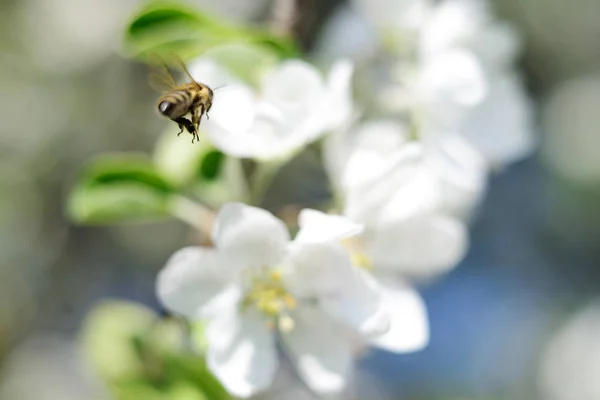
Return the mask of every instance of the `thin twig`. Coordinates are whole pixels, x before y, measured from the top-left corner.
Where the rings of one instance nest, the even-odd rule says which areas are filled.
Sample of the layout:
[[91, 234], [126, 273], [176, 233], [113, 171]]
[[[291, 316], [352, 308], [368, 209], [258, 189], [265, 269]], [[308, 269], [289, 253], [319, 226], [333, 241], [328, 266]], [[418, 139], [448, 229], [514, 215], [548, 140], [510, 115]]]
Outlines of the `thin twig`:
[[210, 236], [216, 216], [213, 210], [200, 203], [195, 202], [183, 196], [177, 196], [172, 199], [170, 206], [171, 214], [182, 221], [192, 226], [205, 234]]

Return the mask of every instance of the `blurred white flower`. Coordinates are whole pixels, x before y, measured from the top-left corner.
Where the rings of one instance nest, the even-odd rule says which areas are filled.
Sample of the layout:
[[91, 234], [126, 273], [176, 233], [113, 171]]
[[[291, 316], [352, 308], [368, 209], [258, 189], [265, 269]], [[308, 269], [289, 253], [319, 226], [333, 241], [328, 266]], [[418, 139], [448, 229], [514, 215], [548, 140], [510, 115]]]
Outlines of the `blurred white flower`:
[[213, 144], [225, 153], [236, 157], [253, 158], [263, 160], [286, 157], [328, 132], [337, 128], [349, 118], [352, 106], [350, 83], [353, 67], [349, 61], [340, 61], [333, 65], [327, 78], [323, 77], [315, 67], [301, 60], [288, 60], [278, 65], [264, 75], [259, 88], [255, 89], [244, 83], [232, 81], [225, 76], [218, 77], [208, 70], [214, 70], [210, 61], [200, 60], [190, 67], [192, 74], [213, 87], [226, 83], [226, 86], [216, 91], [212, 109], [209, 113], [209, 119], [203, 122], [203, 128]]
[[349, 58], [356, 61], [363, 60], [376, 55], [379, 50], [377, 32], [364, 15], [348, 5], [341, 5], [332, 15], [323, 27], [318, 40], [313, 51], [317, 59], [326, 63], [342, 58]]
[[422, 24], [426, 18], [433, 3], [431, 0], [353, 0], [352, 4], [380, 29], [386, 34], [389, 33], [402, 36], [408, 34], [412, 31], [418, 29]]
[[419, 53], [423, 56], [459, 49], [467, 50], [475, 55], [488, 74], [493, 75], [511, 69], [521, 50], [521, 43], [519, 35], [513, 26], [507, 22], [495, 19], [488, 0], [443, 0], [433, 7], [420, 33], [419, 44]]
[[[428, 278], [443, 273], [456, 266], [466, 252], [468, 239], [464, 222], [451, 214], [468, 215], [479, 200], [485, 188], [486, 170], [485, 163], [476, 151], [457, 135], [445, 135], [439, 138], [432, 135], [421, 143], [408, 142], [409, 136], [402, 125], [392, 120], [379, 120], [366, 123], [351, 132], [337, 132], [325, 142], [325, 164], [340, 196], [344, 199], [344, 215], [354, 222], [363, 224], [365, 228], [361, 234], [346, 241], [355, 265], [364, 267], [382, 284], [384, 304], [388, 305], [391, 315], [391, 327], [389, 333], [370, 341], [375, 345], [394, 351], [411, 351], [425, 346], [429, 340], [425, 308], [417, 293], [405, 284], [408, 278]], [[322, 221], [320, 229], [325, 229], [326, 223]]]
[[446, 271], [455, 266], [461, 259], [466, 251], [467, 241], [465, 225], [461, 220], [448, 214], [444, 209], [446, 189], [455, 184], [457, 191], [463, 188], [457, 185], [463, 183], [451, 181], [460, 176], [443, 176], [437, 165], [431, 165], [419, 144], [408, 144], [394, 156], [396, 160], [390, 165], [390, 169], [383, 174], [350, 189], [347, 193], [344, 215], [354, 221], [365, 225], [365, 232], [361, 235], [363, 247], [376, 269], [393, 273], [398, 273], [402, 276], [429, 277]]
[[[533, 120], [533, 107], [515, 67], [515, 61], [521, 51], [521, 40], [515, 28], [508, 23], [495, 18], [488, 0], [444, 0], [434, 4], [424, 0], [404, 0], [396, 2], [384, 0], [371, 1], [355, 0], [357, 10], [345, 9], [337, 15], [332, 26], [326, 29], [320, 50], [335, 49], [338, 57], [361, 55], [365, 57], [384, 48], [398, 59], [387, 67], [389, 77], [385, 79], [371, 77], [369, 86], [379, 88], [379, 104], [388, 111], [402, 113], [410, 118], [421, 137], [429, 131], [448, 132], [464, 136], [484, 157], [491, 167], [501, 167], [529, 156], [537, 145]], [[354, 37], [353, 42], [360, 43], [358, 47], [344, 50], [347, 46], [334, 46], [351, 34], [362, 34], [362, 39]], [[373, 27], [388, 27], [383, 31], [379, 30], [379, 44]], [[411, 24], [411, 19], [420, 23]]]
[[[489, 83], [476, 57], [469, 50], [459, 49], [454, 49], [436, 54], [429, 54], [419, 59], [414, 80], [406, 82], [413, 103], [411, 112], [419, 115], [422, 130], [432, 126], [438, 129], [456, 127], [472, 109], [483, 101], [487, 94]], [[402, 74], [404, 70], [397, 73]], [[408, 75], [409, 80], [412, 75]]]
[[532, 101], [526, 92], [519, 75], [507, 73], [491, 81], [488, 94], [483, 100], [468, 112], [456, 130], [480, 152], [492, 167], [501, 167], [526, 158], [535, 150], [538, 144], [534, 118], [534, 109]]
[[553, 336], [541, 360], [542, 364], [540, 369], [539, 382], [544, 399], [551, 400], [594, 400], [600, 398], [600, 382], [598, 378], [600, 371], [600, 343], [598, 339], [600, 332], [600, 304], [596, 301], [578, 312]]
[[230, 203], [223, 207], [217, 217], [213, 234], [215, 249], [196, 247], [182, 249], [173, 256], [158, 277], [157, 286], [158, 296], [168, 309], [192, 319], [205, 318], [209, 321], [206, 330], [208, 346], [207, 361], [210, 368], [233, 395], [247, 397], [270, 386], [277, 368], [277, 355], [275, 345], [276, 331], [301, 376], [314, 391], [325, 394], [341, 391], [352, 366], [352, 348], [344, 333], [348, 326], [367, 336], [381, 334], [389, 330], [389, 318], [382, 306], [377, 284], [364, 272], [353, 268], [348, 253], [339, 241], [358, 233], [363, 228], [342, 218], [320, 230], [311, 228], [302, 229], [291, 243], [285, 224], [266, 211], [238, 203]]
[[345, 201], [345, 211], [347, 216], [360, 222], [372, 221], [383, 224], [396, 214], [403, 218], [435, 211], [462, 217], [469, 216], [480, 201], [486, 189], [487, 165], [478, 152], [460, 136], [446, 133], [427, 132], [420, 143], [409, 142], [409, 133], [403, 125], [393, 120], [384, 119], [367, 122], [350, 131], [339, 131], [327, 138], [324, 148], [325, 155], [324, 160], [332, 182]]
[[[433, 99], [449, 98], [455, 101], [429, 102], [435, 106], [429, 108], [434, 124], [450, 122], [449, 128], [463, 136], [480, 151], [491, 166], [500, 167], [530, 156], [536, 145], [532, 104], [515, 69], [515, 61], [521, 50], [520, 36], [510, 24], [495, 19], [488, 1], [474, 0], [444, 0], [434, 8], [421, 32], [418, 49], [420, 61], [425, 63], [421, 70], [427, 71], [430, 62], [439, 70], [437, 87], [448, 85], [450, 97], [435, 90], [423, 90]], [[451, 53], [457, 61], [449, 64], [445, 59]], [[440, 114], [439, 110], [445, 113], [443, 118], [434, 118]], [[460, 54], [462, 59], [457, 59], [455, 54]], [[453, 75], [451, 70], [460, 71]]]

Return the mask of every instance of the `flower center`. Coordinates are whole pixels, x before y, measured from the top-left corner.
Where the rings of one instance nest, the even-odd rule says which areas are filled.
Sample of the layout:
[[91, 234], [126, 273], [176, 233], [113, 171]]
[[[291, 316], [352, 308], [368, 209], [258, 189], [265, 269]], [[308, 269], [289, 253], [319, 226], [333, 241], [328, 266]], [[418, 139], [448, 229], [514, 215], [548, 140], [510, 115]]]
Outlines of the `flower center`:
[[282, 281], [281, 274], [277, 271], [268, 271], [252, 276], [250, 282], [250, 287], [245, 296], [242, 302], [242, 306], [245, 310], [249, 307], [254, 307], [269, 318], [269, 324], [273, 326], [276, 323], [279, 329], [284, 332], [290, 332], [294, 327], [294, 321], [289, 315], [289, 311], [295, 309], [296, 305], [296, 300], [285, 288]]
[[371, 271], [374, 267], [373, 263], [371, 259], [367, 254], [364, 248], [364, 243], [359, 239], [361, 238], [353, 237], [342, 240], [342, 245], [346, 248], [350, 255], [351, 263], [356, 267]]

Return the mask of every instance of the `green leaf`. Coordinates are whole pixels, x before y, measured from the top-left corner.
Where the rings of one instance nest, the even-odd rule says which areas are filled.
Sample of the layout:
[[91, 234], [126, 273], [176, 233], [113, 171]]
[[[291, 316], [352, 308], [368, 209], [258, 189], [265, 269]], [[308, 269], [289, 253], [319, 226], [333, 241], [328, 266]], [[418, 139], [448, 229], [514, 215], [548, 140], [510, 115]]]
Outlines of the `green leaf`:
[[154, 152], [153, 160], [157, 170], [171, 183], [179, 187], [183, 187], [196, 182], [214, 182], [219, 178], [225, 156], [220, 151], [216, 150], [206, 138], [202, 136], [200, 142], [192, 145], [188, 140], [184, 140], [176, 135], [176, 130], [171, 127], [158, 139]]
[[124, 154], [113, 154], [100, 157], [89, 164], [85, 169], [82, 177], [70, 194], [68, 206], [68, 213], [72, 219], [78, 222], [91, 224], [135, 221], [160, 218], [168, 216], [170, 200], [175, 191], [172, 185], [163, 178], [155, 169], [151, 161], [146, 157], [140, 155]]
[[218, 177], [222, 167], [225, 156], [221, 151], [217, 150], [212, 150], [206, 153], [200, 164], [200, 176], [206, 181], [214, 181]]
[[134, 339], [143, 335], [151, 329], [157, 321], [157, 317], [153, 311], [141, 305], [132, 302], [111, 300], [100, 303], [88, 313], [79, 336], [79, 342], [84, 356], [100, 377], [110, 382], [137, 378], [143, 376], [144, 370], [143, 364], [135, 350], [133, 343]]
[[197, 9], [177, 2], [171, 2], [162, 1], [148, 4], [141, 9], [132, 19], [126, 31], [124, 45], [126, 53], [135, 58], [145, 59], [152, 53], [164, 54], [169, 53], [176, 53], [184, 59], [198, 56], [211, 47], [231, 41], [241, 41], [255, 44], [281, 57], [291, 57], [298, 54], [297, 48], [289, 39], [273, 36], [263, 29], [242, 27], [227, 23], [214, 16], [204, 13]]
[[177, 376], [185, 377], [187, 381], [192, 382], [211, 400], [228, 399], [232, 398], [217, 379], [208, 369], [204, 358], [196, 356], [184, 356], [186, 357], [174, 358], [170, 362], [171, 373]]

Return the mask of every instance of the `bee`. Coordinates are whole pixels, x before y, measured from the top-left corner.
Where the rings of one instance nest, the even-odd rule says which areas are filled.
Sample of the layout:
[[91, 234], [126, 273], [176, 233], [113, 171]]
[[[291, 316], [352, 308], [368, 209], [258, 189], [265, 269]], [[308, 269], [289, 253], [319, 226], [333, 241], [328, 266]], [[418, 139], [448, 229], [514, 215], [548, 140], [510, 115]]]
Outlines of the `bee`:
[[211, 108], [213, 100], [213, 90], [206, 85], [198, 82], [192, 77], [184, 63], [178, 58], [176, 58], [178, 65], [190, 80], [190, 82], [183, 84], [177, 84], [169, 67], [161, 58], [160, 60], [161, 68], [150, 74], [150, 84], [157, 90], [164, 93], [159, 99], [157, 103], [158, 112], [163, 116], [170, 119], [178, 124], [179, 129], [178, 136], [185, 130], [192, 135], [192, 143], [199, 140], [198, 132], [202, 117], [205, 115], [209, 119], [208, 113]]

